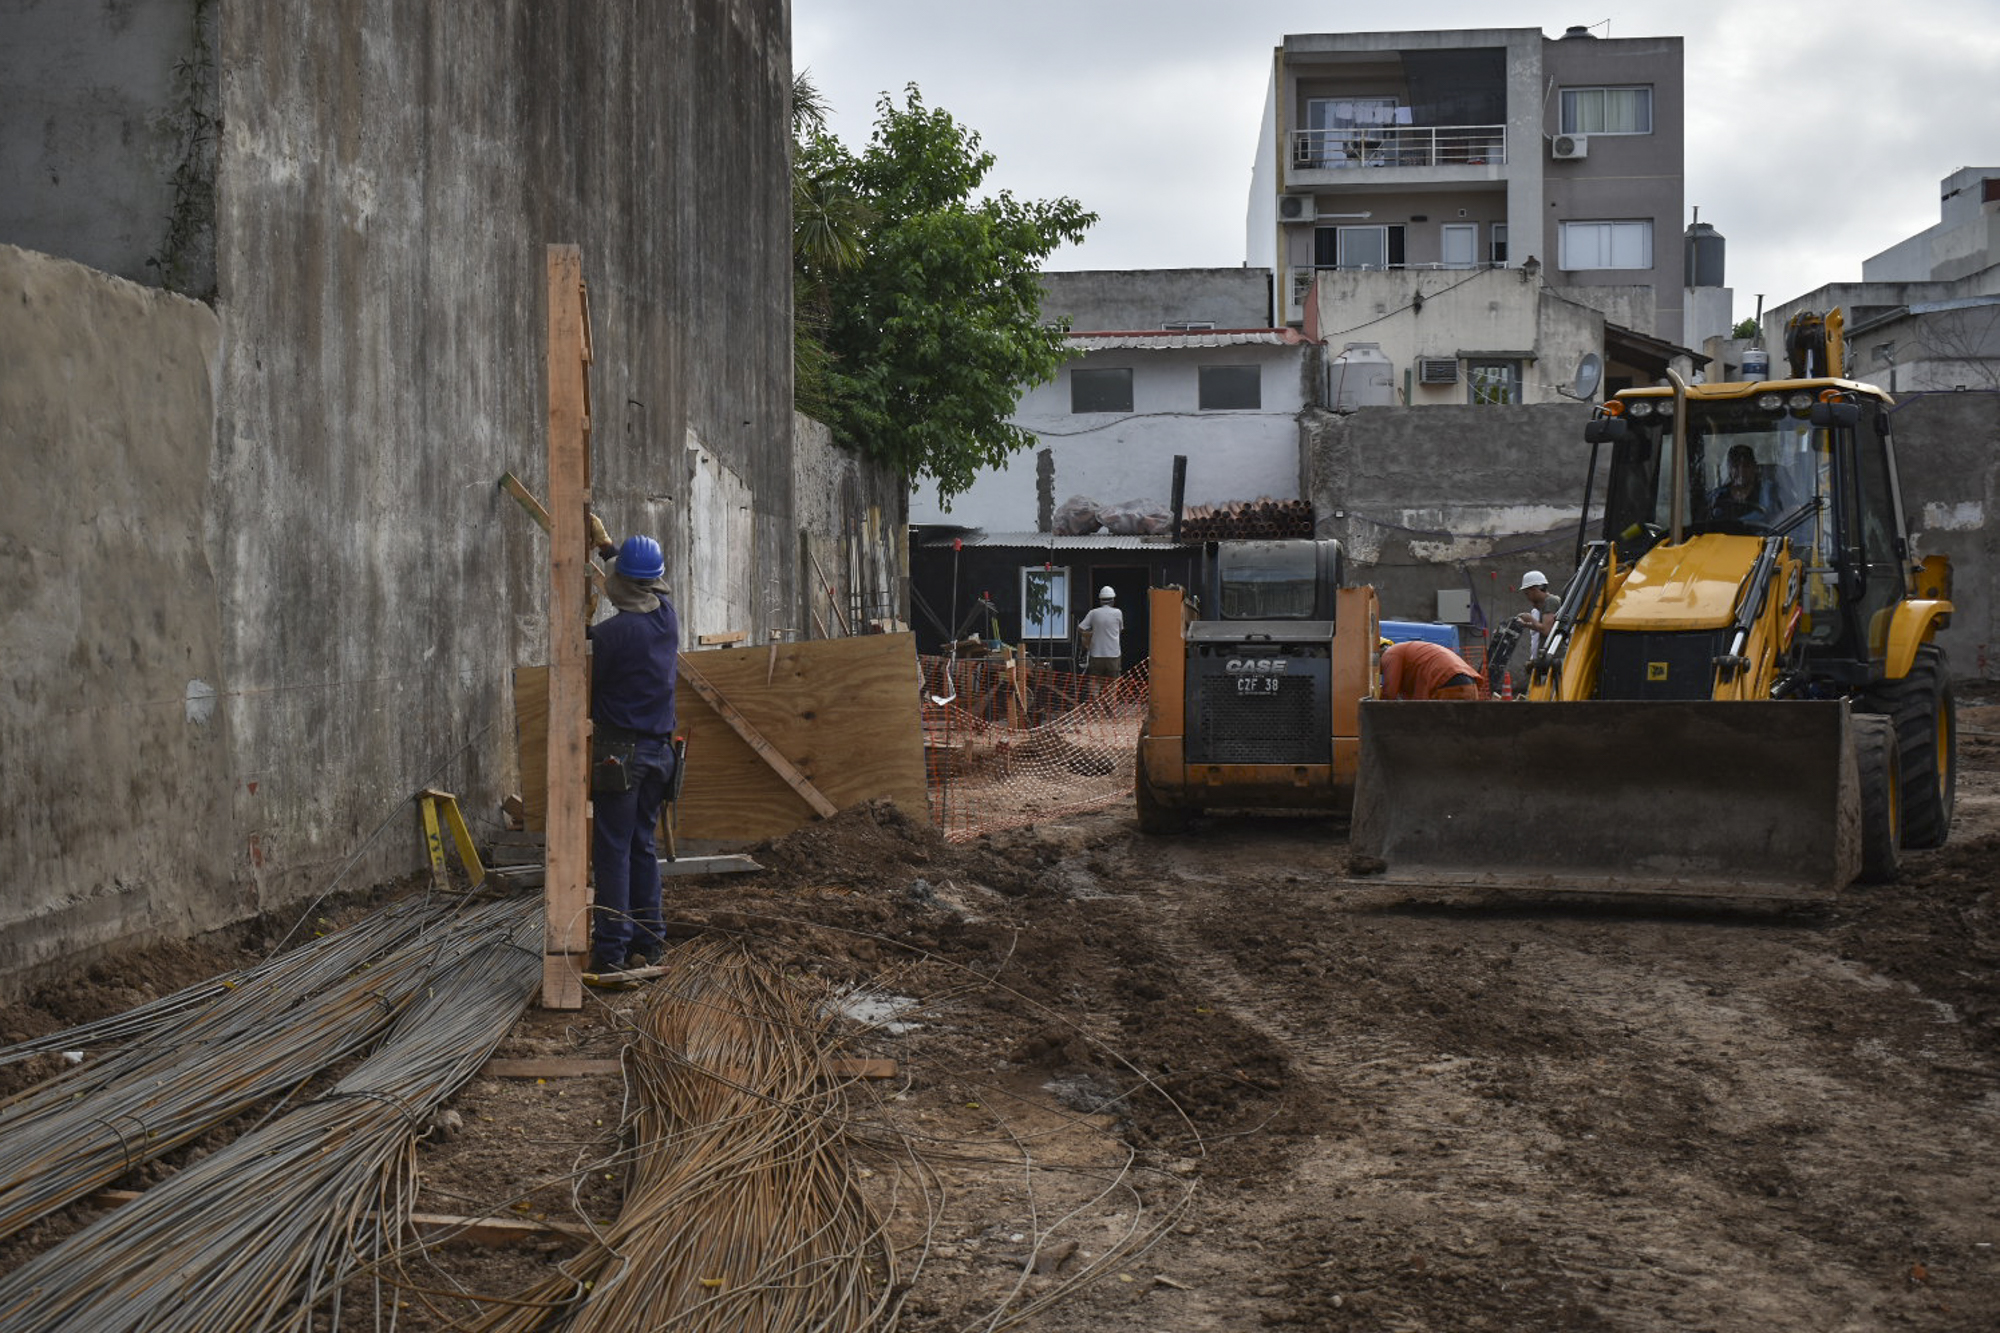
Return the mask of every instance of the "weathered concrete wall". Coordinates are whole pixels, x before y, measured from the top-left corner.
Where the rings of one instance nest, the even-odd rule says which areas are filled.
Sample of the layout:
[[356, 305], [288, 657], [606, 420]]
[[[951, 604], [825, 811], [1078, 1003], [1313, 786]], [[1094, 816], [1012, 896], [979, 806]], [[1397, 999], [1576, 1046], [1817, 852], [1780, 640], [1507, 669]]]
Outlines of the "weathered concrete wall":
[[0, 977], [14, 978], [80, 944], [212, 927], [241, 914], [244, 904], [226, 864], [238, 842], [232, 831], [232, 709], [221, 696], [229, 676], [223, 659], [216, 556], [224, 534], [209, 524], [219, 326], [208, 307], [61, 260], [0, 244], [0, 685], [0, 863], [8, 867], [8, 891], [0, 902]]
[[1045, 320], [1068, 315], [1073, 332], [1163, 329], [1169, 321], [1205, 321], [1220, 329], [1271, 328], [1270, 270], [1255, 268], [1100, 271], [1047, 272], [1041, 275], [1045, 293], [1041, 308]]
[[127, 0], [103, 5], [12, 3], [5, 5], [0, 44], [0, 241], [69, 258], [136, 281], [157, 283], [158, 271], [147, 262], [161, 256], [176, 205], [174, 171], [189, 149], [189, 111], [206, 108], [205, 81], [212, 69], [195, 29], [196, 0]]
[[1366, 408], [1346, 416], [1316, 413], [1308, 425], [1302, 476], [1317, 513], [1319, 535], [1343, 541], [1354, 580], [1376, 585], [1385, 617], [1429, 620], [1436, 615], [1438, 591], [1473, 589], [1490, 621], [1525, 607], [1515, 590], [1522, 572], [1536, 567], [1559, 586], [1570, 576], [1588, 451], [1581, 434], [1590, 409], [1580, 404], [1546, 404], [1516, 407], [1464, 406]]
[[871, 621], [889, 629], [909, 621], [905, 487], [900, 474], [833, 444], [828, 427], [812, 418], [795, 414], [794, 488], [800, 532], [799, 580], [803, 593], [794, 638], [811, 638], [865, 631]]
[[[578, 243], [593, 314], [594, 505], [613, 532], [660, 535], [689, 633], [790, 625], [799, 601], [791, 453], [788, 8], [783, 0], [593, 0], [573, 5], [403, 6], [285, 1], [223, 9], [218, 40], [222, 127], [215, 235], [219, 299], [206, 331], [163, 326], [116, 349], [134, 375], [171, 377], [202, 356], [215, 385], [214, 432], [120, 523], [119, 564], [193, 562], [182, 533], [204, 533], [210, 624], [168, 644], [120, 644], [109, 656], [171, 659], [177, 708], [191, 678], [216, 685], [215, 713], [198, 738], [223, 752], [208, 765], [172, 760], [189, 738], [134, 736], [99, 774], [85, 744], [58, 727], [8, 728], [8, 772], [85, 773], [127, 822], [177, 818], [179, 809], [131, 800], [168, 772], [179, 803], [219, 812], [171, 868], [177, 899], [275, 907], [412, 868], [421, 859], [408, 797], [429, 783], [456, 790], [477, 827], [512, 784], [510, 668], [545, 657], [546, 539], [494, 483], [509, 468], [545, 494], [545, 245]], [[80, 799], [41, 815], [82, 896], [114, 892], [118, 869], [97, 852], [105, 818]], [[4, 356], [46, 359], [46, 384], [103, 331], [31, 316]], [[158, 588], [97, 579], [89, 606], [100, 623], [160, 624]], [[90, 547], [72, 531], [18, 575], [32, 581], [9, 605], [46, 595], [35, 581]], [[97, 40], [95, 12], [41, 33], [51, 47]], [[76, 462], [80, 478], [116, 471], [119, 454], [90, 448]], [[62, 62], [15, 49], [12, 68], [62, 77]], [[132, 932], [137, 914], [61, 943], [70, 948]], [[36, 707], [70, 667], [38, 661]], [[81, 448], [116, 437], [79, 420], [63, 427]], [[719, 529], [728, 558], [697, 573]], [[6, 421], [9, 459], [27, 451]], [[73, 394], [50, 409], [84, 412]]]
[[1954, 562], [1953, 624], [1938, 637], [1949, 655], [1954, 676], [2000, 679], [2000, 509], [2000, 392], [1918, 394], [1900, 398], [1892, 417], [1905, 515], [1918, 555], [1945, 554]]

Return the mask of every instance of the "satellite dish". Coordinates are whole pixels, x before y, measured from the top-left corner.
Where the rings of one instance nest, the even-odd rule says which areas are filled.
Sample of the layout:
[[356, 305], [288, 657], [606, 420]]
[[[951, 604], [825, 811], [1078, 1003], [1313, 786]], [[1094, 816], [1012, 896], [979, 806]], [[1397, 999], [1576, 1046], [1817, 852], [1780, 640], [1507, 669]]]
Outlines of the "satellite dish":
[[1570, 397], [1586, 400], [1594, 398], [1602, 373], [1602, 360], [1595, 352], [1587, 352], [1580, 359], [1574, 377]]

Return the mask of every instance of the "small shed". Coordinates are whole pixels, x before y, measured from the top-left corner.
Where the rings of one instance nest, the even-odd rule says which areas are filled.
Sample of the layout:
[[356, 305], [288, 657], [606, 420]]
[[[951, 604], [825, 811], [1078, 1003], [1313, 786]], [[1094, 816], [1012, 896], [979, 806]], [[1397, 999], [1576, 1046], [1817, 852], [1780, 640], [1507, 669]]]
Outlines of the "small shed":
[[1195, 587], [1202, 556], [1202, 544], [1161, 537], [1116, 535], [1058, 536], [1041, 532], [987, 532], [977, 529], [925, 526], [911, 528], [910, 568], [912, 621], [920, 653], [943, 654], [953, 640], [974, 639], [1025, 645], [1031, 659], [1054, 666], [1081, 669], [1075, 628], [1104, 586], [1112, 588], [1125, 619], [1123, 658], [1128, 667], [1146, 657], [1149, 632], [1146, 589], [1161, 586]]

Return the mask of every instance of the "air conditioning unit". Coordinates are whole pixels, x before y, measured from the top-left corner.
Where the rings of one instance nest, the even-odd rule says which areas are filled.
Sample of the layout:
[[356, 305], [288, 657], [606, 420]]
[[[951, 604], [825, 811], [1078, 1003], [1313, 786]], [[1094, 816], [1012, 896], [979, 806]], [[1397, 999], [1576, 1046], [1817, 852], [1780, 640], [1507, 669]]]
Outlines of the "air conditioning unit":
[[1555, 160], [1579, 160], [1587, 157], [1588, 147], [1588, 136], [1580, 134], [1556, 135], [1551, 142], [1552, 156]]
[[1429, 385], [1443, 385], [1456, 383], [1458, 376], [1458, 361], [1454, 358], [1418, 358], [1417, 365], [1419, 383]]
[[1278, 205], [1278, 218], [1281, 223], [1310, 223], [1316, 220], [1316, 197], [1309, 193], [1289, 193], [1281, 196]]

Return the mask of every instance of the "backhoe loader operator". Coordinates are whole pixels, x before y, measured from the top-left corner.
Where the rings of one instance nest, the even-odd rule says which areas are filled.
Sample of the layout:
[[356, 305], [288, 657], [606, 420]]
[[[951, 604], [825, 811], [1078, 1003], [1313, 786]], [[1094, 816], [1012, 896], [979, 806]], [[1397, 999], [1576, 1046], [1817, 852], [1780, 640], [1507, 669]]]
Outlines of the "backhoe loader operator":
[[1469, 664], [1459, 655], [1439, 644], [1418, 640], [1396, 643], [1383, 638], [1381, 645], [1382, 698], [1389, 700], [1434, 700], [1477, 701], [1483, 693], [1482, 683]]

